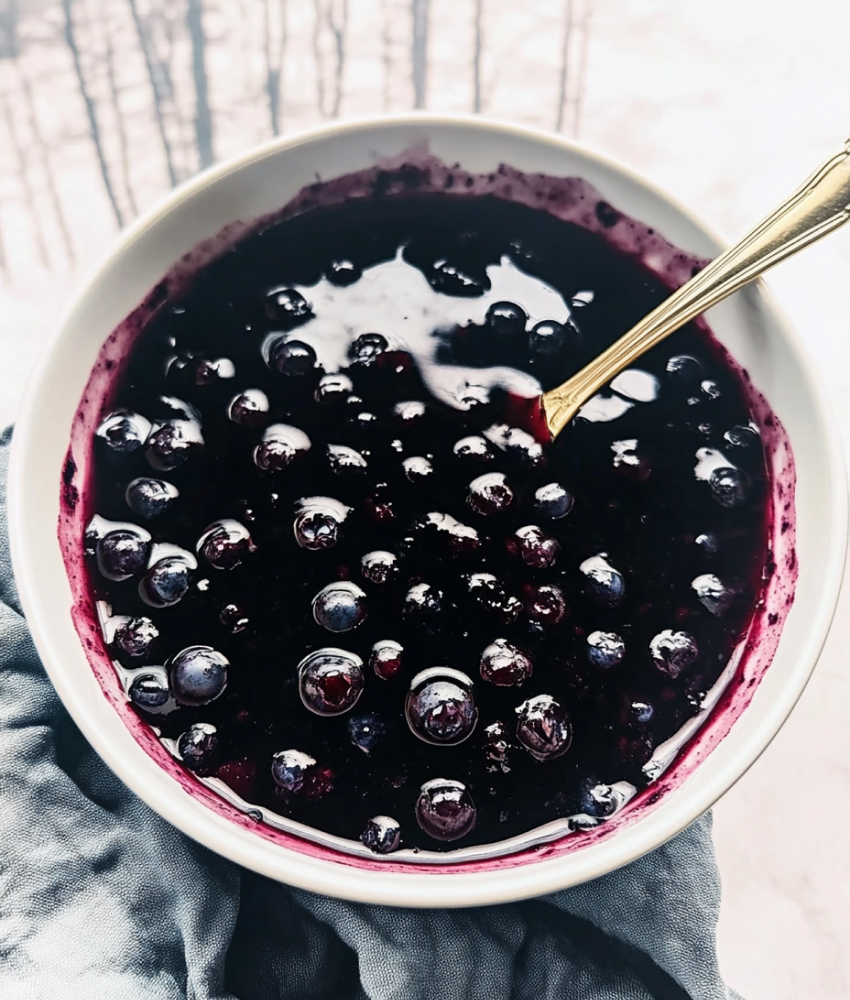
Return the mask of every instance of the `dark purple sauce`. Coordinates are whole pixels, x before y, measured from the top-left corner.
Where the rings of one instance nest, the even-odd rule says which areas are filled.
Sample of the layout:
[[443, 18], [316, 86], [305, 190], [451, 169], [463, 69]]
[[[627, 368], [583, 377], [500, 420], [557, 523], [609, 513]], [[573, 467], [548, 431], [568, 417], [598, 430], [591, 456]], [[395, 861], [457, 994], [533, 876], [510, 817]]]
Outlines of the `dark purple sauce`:
[[[315, 402], [322, 371], [308, 355], [267, 343], [273, 331], [295, 340], [321, 310], [293, 316], [268, 291], [299, 285], [304, 296], [329, 272], [340, 287], [357, 287], [359, 272], [394, 259], [399, 248], [446, 301], [481, 298], [487, 293], [488, 269], [503, 261], [556, 289], [571, 308], [571, 321], [546, 330], [496, 309], [488, 322], [443, 330], [436, 337], [435, 361], [447, 368], [524, 370], [549, 389], [577, 370], [665, 297], [670, 289], [645, 267], [598, 234], [521, 205], [486, 197], [407, 195], [316, 209], [247, 237], [196, 274], [186, 291], [147, 323], [110, 392], [111, 402], [155, 422], [173, 416], [157, 397], [177, 397], [201, 411], [204, 444], [173, 470], [154, 469], [145, 446], [122, 456], [103, 446], [95, 454], [87, 507], [105, 519], [141, 524], [159, 541], [191, 551], [212, 522], [233, 518], [251, 534], [250, 548], [235, 569], [214, 569], [202, 554], [185, 596], [171, 607], [153, 608], [138, 593], [140, 570], [124, 582], [107, 582], [91, 558], [91, 593], [119, 615], [148, 617], [160, 634], [143, 665], [167, 665], [185, 647], [208, 644], [229, 660], [225, 692], [207, 705], [142, 716], [175, 740], [197, 722], [215, 726], [217, 747], [198, 773], [218, 775], [246, 800], [353, 841], [376, 814], [399, 820], [403, 846], [435, 850], [499, 841], [576, 812], [604, 818], [609, 807], [604, 788], [622, 780], [642, 788], [651, 751], [690, 718], [747, 631], [761, 590], [767, 542], [768, 485], [764, 452], [742, 382], [706, 332], [691, 325], [642, 359], [638, 396], [654, 385], [652, 402], [611, 395], [621, 414], [610, 420], [577, 419], [537, 461], [534, 449], [503, 452], [493, 426], [525, 423], [526, 402], [495, 387], [479, 405], [460, 411], [430, 391], [404, 345], [361, 342], [342, 372], [353, 384], [334, 402]], [[437, 665], [464, 671], [473, 682], [478, 723], [467, 741], [435, 747], [414, 736], [404, 718], [405, 698], [414, 674]], [[298, 694], [296, 665], [322, 646], [342, 648], [364, 661], [364, 691], [351, 711], [328, 718], [307, 711]], [[420, 831], [413, 812], [422, 784], [438, 776], [463, 782], [476, 805], [476, 825], [460, 839], [443, 843]], [[517, 741], [517, 705], [543, 693], [554, 697], [569, 716], [573, 740], [565, 753], [542, 762]], [[292, 530], [300, 499], [329, 496], [349, 508], [334, 545], [317, 551], [300, 547]], [[312, 599], [333, 581], [350, 581], [363, 590], [369, 614], [351, 631], [331, 632], [313, 619]], [[312, 447], [279, 473], [258, 469], [254, 454], [266, 426], [284, 423], [306, 432]], [[532, 675], [517, 686], [497, 686], [479, 673], [481, 654], [500, 638], [532, 663]], [[142, 520], [126, 505], [125, 488], [136, 477], [160, 478], [177, 488], [180, 497], [154, 519]], [[272, 780], [272, 757], [292, 748], [317, 761], [296, 791]], [[501, 472], [514, 497], [496, 513], [467, 498], [470, 481]], [[261, 390], [271, 405], [253, 426], [239, 426], [227, 416], [231, 400], [244, 389]], [[373, 643], [388, 638], [402, 644], [401, 669], [384, 680], [368, 666]], [[361, 558], [377, 549], [395, 554], [397, 575], [381, 585], [362, 575]], [[556, 482], [574, 498], [570, 513], [552, 520], [534, 494]], [[435, 615], [403, 613], [407, 593], [425, 583], [440, 594]], [[352, 743], [349, 722], [370, 715], [380, 736], [367, 753]], [[693, 475], [702, 448], [722, 453], [713, 482]], [[489, 439], [489, 460], [454, 453], [455, 443], [469, 437]], [[694, 590], [693, 580], [715, 576], [724, 590]], [[345, 451], [329, 459], [326, 445], [343, 446], [365, 461], [365, 470]], [[612, 208], [596, 206], [601, 226], [616, 224]], [[434, 514], [447, 515], [470, 531], [448, 530]], [[232, 362], [236, 376], [221, 378], [220, 358]]]

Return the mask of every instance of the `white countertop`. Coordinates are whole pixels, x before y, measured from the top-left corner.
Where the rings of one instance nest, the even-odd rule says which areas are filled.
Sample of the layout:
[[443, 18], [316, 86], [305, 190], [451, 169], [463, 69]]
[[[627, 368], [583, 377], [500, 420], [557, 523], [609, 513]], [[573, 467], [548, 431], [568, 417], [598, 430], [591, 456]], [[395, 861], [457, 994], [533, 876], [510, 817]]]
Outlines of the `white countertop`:
[[[768, 211], [850, 135], [850, 89], [847, 76], [850, 6], [837, 0], [715, 0], [710, 5], [668, 0], [595, 0], [590, 23], [579, 138], [631, 166], [674, 194], [731, 241]], [[715, 839], [724, 888], [718, 941], [722, 968], [730, 985], [751, 1000], [845, 1000], [850, 994], [850, 853], [845, 825], [850, 819], [850, 668], [850, 593], [846, 590], [818, 670], [789, 722], [760, 760], [715, 809]], [[0, 229], [12, 278], [0, 268], [0, 422], [13, 421], [27, 373], [80, 271], [108, 246], [116, 230], [99, 180], [67, 54], [57, 43], [35, 42], [25, 46], [22, 62], [32, 82], [39, 119], [49, 145], [78, 259], [76, 268], [68, 266], [45, 192], [42, 169], [14, 74], [0, 74], [0, 87], [11, 95], [30, 159], [29, 171], [53, 268], [40, 265], [32, 225], [5, 133], [0, 141]], [[555, 120], [564, 0], [518, 5], [511, 0], [485, 0], [483, 82], [484, 112], [552, 128]], [[773, 271], [768, 282], [818, 366], [842, 427], [850, 431], [850, 227]], [[394, 0], [352, 0], [342, 114], [376, 112], [410, 107], [408, 6]], [[227, 45], [250, 45], [252, 28], [241, 4], [212, 6], [206, 18], [218, 154], [223, 157], [248, 148], [266, 136], [260, 73], [250, 62], [229, 62]], [[434, 110], [471, 110], [472, 2], [432, 0], [428, 106]], [[140, 59], [120, 58], [118, 71], [127, 106], [133, 182], [140, 206], [148, 206], [164, 189]], [[312, 49], [296, 42], [311, 32], [309, 4], [292, 7], [283, 110], [286, 129], [318, 121]], [[119, 48], [133, 45], [123, 3], [103, 0]], [[101, 104], [111, 156], [117, 160], [105, 97]], [[571, 69], [578, 74], [581, 33], [574, 30]], [[45, 36], [36, 22], [25, 24], [25, 40]], [[382, 73], [389, 54], [391, 85], [385, 95]], [[579, 23], [589, 0], [575, 0], [573, 8]], [[386, 11], [389, 49], [384, 49], [382, 11]]]

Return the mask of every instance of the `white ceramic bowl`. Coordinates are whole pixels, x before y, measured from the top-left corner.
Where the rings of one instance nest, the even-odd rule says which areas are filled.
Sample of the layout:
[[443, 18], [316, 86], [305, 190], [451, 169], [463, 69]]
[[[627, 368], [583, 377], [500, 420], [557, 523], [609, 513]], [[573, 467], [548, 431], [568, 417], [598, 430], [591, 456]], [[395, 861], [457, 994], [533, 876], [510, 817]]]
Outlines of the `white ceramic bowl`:
[[12, 553], [19, 592], [37, 647], [55, 687], [77, 724], [108, 765], [147, 803], [185, 833], [233, 861], [284, 882], [334, 896], [401, 906], [451, 906], [497, 903], [548, 892], [604, 874], [659, 846], [710, 807], [751, 765], [784, 723], [815, 665], [833, 614], [843, 570], [847, 521], [845, 478], [836, 432], [800, 347], [762, 288], [752, 288], [714, 310], [709, 318], [716, 335], [750, 374], [786, 429], [796, 461], [796, 546], [799, 568], [796, 596], [770, 665], [771, 642], [762, 645], [744, 682], [697, 738], [698, 751], [658, 781], [662, 794], [578, 839], [491, 863], [439, 868], [376, 863], [370, 866], [290, 839], [270, 838], [254, 822], [187, 791], [187, 779], [156, 762], [125, 724], [120, 697], [108, 696], [84, 650], [71, 616], [72, 594], [57, 535], [61, 475], [81, 394], [103, 342], [180, 257], [236, 220], [250, 220], [279, 208], [319, 174], [325, 179], [375, 165], [377, 157], [392, 157], [421, 144], [447, 163], [485, 174], [504, 162], [523, 171], [585, 178], [615, 207], [654, 228], [677, 246], [702, 257], [715, 256], [722, 246], [704, 225], [662, 192], [619, 165], [553, 135], [480, 119], [420, 115], [332, 125], [282, 139], [196, 177], [127, 229], [77, 295], [56, 332], [29, 389], [14, 436], [9, 501]]

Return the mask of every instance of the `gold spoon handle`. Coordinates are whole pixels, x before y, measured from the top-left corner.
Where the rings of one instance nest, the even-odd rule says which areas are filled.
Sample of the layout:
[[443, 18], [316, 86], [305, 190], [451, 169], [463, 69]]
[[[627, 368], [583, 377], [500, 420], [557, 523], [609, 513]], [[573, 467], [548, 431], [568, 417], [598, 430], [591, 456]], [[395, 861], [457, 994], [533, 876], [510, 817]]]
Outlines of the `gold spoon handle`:
[[740, 241], [715, 259], [583, 369], [560, 386], [542, 394], [542, 408], [553, 440], [573, 418], [584, 403], [606, 385], [617, 374], [666, 337], [773, 266], [840, 226], [850, 218], [850, 143], [849, 139], [843, 150], [825, 163], [787, 200]]

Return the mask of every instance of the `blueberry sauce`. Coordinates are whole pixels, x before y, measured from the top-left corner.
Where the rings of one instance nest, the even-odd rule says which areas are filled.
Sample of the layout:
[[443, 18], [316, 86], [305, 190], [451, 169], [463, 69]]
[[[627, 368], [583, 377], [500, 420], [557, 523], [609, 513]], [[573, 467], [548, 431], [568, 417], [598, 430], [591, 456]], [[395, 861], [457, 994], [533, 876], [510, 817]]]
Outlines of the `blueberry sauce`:
[[763, 443], [740, 378], [705, 330], [693, 324], [667, 340], [588, 403], [553, 445], [541, 434], [530, 401], [579, 369], [670, 293], [659, 277], [598, 233], [520, 204], [488, 197], [423, 195], [358, 200], [305, 212], [245, 237], [203, 269], [145, 325], [112, 385], [92, 447], [86, 551], [91, 596], [99, 602], [108, 652], [127, 673], [131, 704], [199, 778], [218, 778], [246, 802], [385, 855], [403, 847], [435, 852], [503, 841], [565, 816], [592, 826], [652, 779], [651, 756], [694, 718], [747, 631], [762, 590], [767, 548], [769, 483]]

